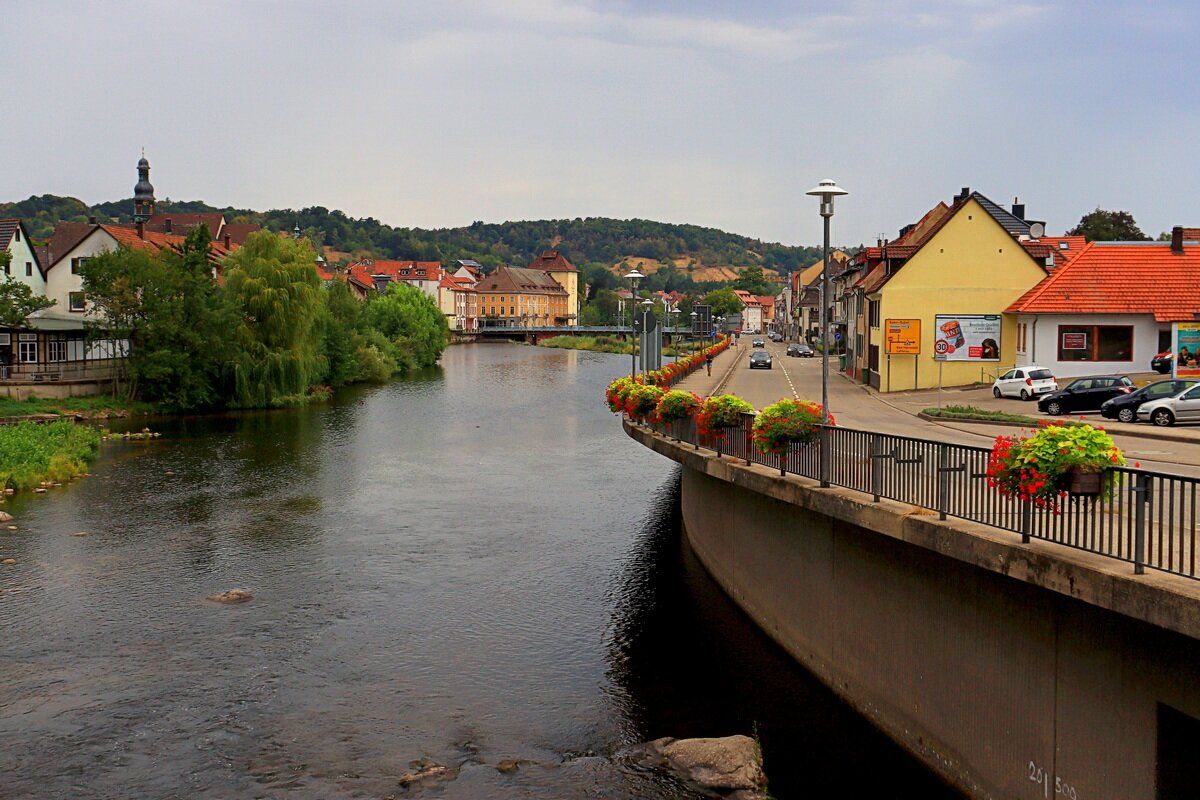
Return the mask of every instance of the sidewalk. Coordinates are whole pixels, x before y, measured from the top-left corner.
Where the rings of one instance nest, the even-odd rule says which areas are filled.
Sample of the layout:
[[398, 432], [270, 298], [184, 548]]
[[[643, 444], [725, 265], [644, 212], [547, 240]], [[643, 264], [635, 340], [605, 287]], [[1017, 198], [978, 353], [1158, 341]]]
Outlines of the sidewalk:
[[708, 375], [706, 369], [702, 367], [679, 382], [674, 388], [693, 392], [703, 399], [720, 391], [735, 367], [741, 361], [749, 342], [744, 335], [739, 342], [735, 342], [715, 357], [711, 376]]

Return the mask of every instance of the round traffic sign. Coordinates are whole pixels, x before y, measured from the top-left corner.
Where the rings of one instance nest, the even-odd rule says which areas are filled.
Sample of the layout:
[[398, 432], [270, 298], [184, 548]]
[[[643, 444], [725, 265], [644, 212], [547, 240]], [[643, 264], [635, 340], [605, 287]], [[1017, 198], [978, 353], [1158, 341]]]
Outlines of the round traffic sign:
[[949, 343], [945, 340], [940, 340], [940, 339], [935, 342], [935, 353], [940, 354], [946, 354], [949, 349]]

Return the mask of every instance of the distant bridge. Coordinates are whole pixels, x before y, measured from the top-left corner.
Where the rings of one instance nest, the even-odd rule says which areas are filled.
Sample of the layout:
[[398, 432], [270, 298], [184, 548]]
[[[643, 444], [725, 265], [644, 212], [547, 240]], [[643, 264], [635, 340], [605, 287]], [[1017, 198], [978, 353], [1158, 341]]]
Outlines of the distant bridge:
[[[633, 333], [628, 326], [500, 326], [484, 326], [470, 332], [455, 332], [460, 335], [473, 337], [486, 340], [493, 339], [521, 340], [535, 342], [554, 336], [608, 335], [624, 337]], [[692, 329], [676, 327], [672, 328], [661, 327], [663, 335], [671, 337], [692, 337]]]

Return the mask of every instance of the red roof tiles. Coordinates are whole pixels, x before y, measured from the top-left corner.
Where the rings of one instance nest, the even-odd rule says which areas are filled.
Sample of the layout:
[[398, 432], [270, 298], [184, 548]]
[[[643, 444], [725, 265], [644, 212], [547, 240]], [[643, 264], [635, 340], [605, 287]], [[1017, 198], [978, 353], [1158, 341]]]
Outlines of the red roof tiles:
[[1169, 242], [1137, 243], [1093, 242], [1023, 295], [1006, 310], [1011, 313], [1113, 314], [1118, 313], [1153, 314], [1158, 322], [1194, 321], [1200, 309], [1200, 245], [1185, 246], [1182, 255], [1172, 253]]

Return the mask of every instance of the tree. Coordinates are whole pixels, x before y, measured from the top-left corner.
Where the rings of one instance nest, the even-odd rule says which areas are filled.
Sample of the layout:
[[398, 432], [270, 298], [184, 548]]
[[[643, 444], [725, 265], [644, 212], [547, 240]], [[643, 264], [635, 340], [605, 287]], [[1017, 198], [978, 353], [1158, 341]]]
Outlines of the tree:
[[[35, 312], [55, 305], [55, 301], [35, 294], [29, 286], [6, 274], [4, 280], [0, 282], [0, 326], [16, 328], [24, 326], [27, 318]], [[11, 253], [0, 250], [0, 269], [6, 269], [11, 262]]]
[[1077, 226], [1066, 232], [1071, 236], [1082, 235], [1089, 241], [1148, 241], [1149, 237], [1139, 228], [1131, 214], [1125, 211], [1107, 211], [1097, 207], [1094, 211], [1084, 215]]
[[249, 236], [243, 245], [225, 258], [225, 288], [242, 317], [237, 333], [239, 351], [234, 360], [233, 404], [244, 407], [274, 406], [300, 401], [325, 374], [326, 366], [318, 350], [319, 321], [324, 307], [319, 278], [314, 268], [315, 254], [308, 242], [281, 237], [267, 230]]
[[771, 287], [767, 281], [760, 266], [749, 266], [741, 271], [737, 280], [733, 282], [732, 288], [746, 291], [754, 295], [762, 295], [773, 294]]
[[725, 288], [712, 291], [704, 296], [704, 303], [710, 305], [712, 316], [727, 316], [741, 312], [744, 306], [732, 289]]
[[427, 367], [435, 364], [448, 343], [449, 331], [445, 316], [432, 299], [419, 289], [404, 282], [392, 282], [385, 291], [370, 298], [364, 311], [364, 320], [367, 325], [380, 333], [396, 346], [401, 360], [418, 367]]

